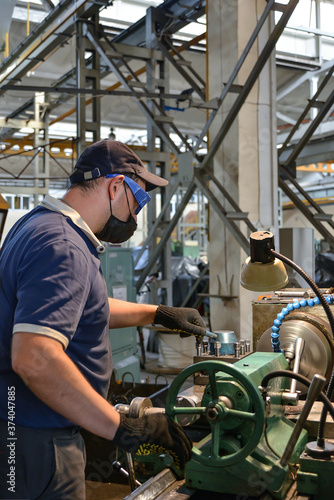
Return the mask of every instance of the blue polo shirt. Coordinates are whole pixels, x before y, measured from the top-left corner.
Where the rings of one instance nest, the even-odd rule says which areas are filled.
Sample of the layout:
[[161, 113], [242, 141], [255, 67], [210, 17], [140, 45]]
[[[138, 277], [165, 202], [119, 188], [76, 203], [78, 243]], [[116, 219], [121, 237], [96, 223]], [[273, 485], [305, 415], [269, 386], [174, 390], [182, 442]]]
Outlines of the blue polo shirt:
[[[54, 411], [37, 398], [11, 368], [11, 349], [12, 335], [18, 332], [28, 332], [50, 337], [61, 343], [65, 351], [96, 391], [106, 398], [112, 369], [111, 350], [108, 332], [109, 310], [107, 291], [98, 254], [103, 249], [99, 241], [76, 211], [48, 195], [43, 202], [16, 223], [7, 236], [0, 253], [0, 420], [7, 420], [8, 412], [8, 389], [15, 387], [15, 424], [33, 428], [57, 428], [70, 426], [74, 424]], [[47, 357], [37, 353], [34, 361], [36, 369], [43, 375], [43, 368], [47, 362]]]

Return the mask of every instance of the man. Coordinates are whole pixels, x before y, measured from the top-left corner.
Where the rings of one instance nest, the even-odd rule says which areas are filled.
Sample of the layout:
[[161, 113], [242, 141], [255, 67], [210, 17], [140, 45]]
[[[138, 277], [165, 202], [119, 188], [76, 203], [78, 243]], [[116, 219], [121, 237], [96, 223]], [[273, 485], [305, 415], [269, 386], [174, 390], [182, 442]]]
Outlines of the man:
[[70, 178], [71, 187], [60, 201], [48, 196], [43, 202], [21, 219], [10, 231], [3, 245], [0, 258], [0, 498], [59, 499], [84, 499], [84, 445], [78, 430], [80, 426], [131, 452], [147, 453], [152, 449], [170, 452], [181, 469], [190, 457], [191, 443], [180, 426], [163, 415], [129, 419], [118, 413], [105, 399], [111, 374], [112, 366], [108, 329], [147, 324], [155, 322], [184, 334], [205, 335], [205, 324], [196, 310], [125, 302], [108, 298], [98, 254], [104, 249], [99, 241], [121, 242], [130, 238], [136, 228], [137, 213], [150, 199], [147, 191], [167, 184], [166, 180], [149, 173], [137, 156], [125, 144], [105, 139], [88, 147], [80, 157]]

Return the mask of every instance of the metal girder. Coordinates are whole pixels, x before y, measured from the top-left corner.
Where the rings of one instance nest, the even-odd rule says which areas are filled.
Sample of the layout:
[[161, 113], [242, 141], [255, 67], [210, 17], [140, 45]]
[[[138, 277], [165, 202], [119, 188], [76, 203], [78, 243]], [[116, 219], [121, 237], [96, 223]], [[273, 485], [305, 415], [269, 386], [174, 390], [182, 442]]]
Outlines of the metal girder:
[[305, 82], [316, 76], [318, 76], [327, 71], [333, 66], [333, 59], [329, 61], [327, 61], [323, 64], [319, 70], [314, 71], [314, 70], [306, 72], [301, 76], [295, 79], [294, 81], [290, 82], [279, 89], [276, 98], [278, 102], [282, 99]]
[[[73, 95], [83, 94], [101, 96], [117, 96], [136, 97], [139, 95], [134, 91], [120, 91], [104, 89], [88, 88], [76, 88], [52, 86], [36, 86], [18, 85], [4, 85], [2, 88], [5, 90], [12, 90], [25, 92], [29, 91], [34, 92], [57, 93], [61, 93]], [[170, 94], [151, 92], [145, 92], [145, 94], [140, 94], [140, 98], [153, 99], [153, 98], [162, 99], [177, 99], [179, 96], [179, 94]]]
[[[280, 175], [279, 180], [279, 186], [284, 192], [293, 202], [300, 211], [311, 223], [319, 232], [330, 245], [334, 249], [334, 238], [333, 236], [316, 217], [317, 214], [313, 214], [303, 202], [292, 190], [282, 178]], [[296, 183], [287, 170], [282, 167], [280, 167], [284, 169], [284, 173], [296, 187]], [[317, 213], [326, 216], [326, 215], [318, 205], [316, 207]], [[304, 192], [306, 194], [305, 198], [314, 206], [313, 200]], [[333, 228], [333, 220], [326, 220]], [[300, 185], [299, 188], [300, 191]]]
[[[205, 14], [205, 0], [182, 0], [182, 3], [178, 0], [166, 0], [154, 9], [161, 19], [166, 21], [161, 26], [161, 31], [171, 34], [175, 33], [191, 22], [196, 20], [201, 16]], [[120, 43], [125, 43], [131, 45], [146, 45], [146, 18], [144, 17], [138, 21], [123, 32], [118, 35], [114, 40]]]
[[[221, 128], [215, 138], [208, 152], [200, 164], [199, 170], [201, 173], [196, 172], [190, 184], [193, 193], [197, 185], [211, 201], [212, 205], [234, 236], [243, 249], [248, 253], [249, 245], [248, 241], [231, 218], [218, 200], [203, 180], [203, 174], [213, 180], [221, 193], [230, 203], [234, 210], [232, 217], [236, 218], [242, 211], [214, 176], [210, 172], [207, 168], [211, 163], [221, 143], [229, 130], [273, 50], [279, 37], [283, 31], [299, 0], [290, 0], [288, 4], [284, 5], [283, 14], [273, 30], [258, 59], [250, 73], [245, 83], [237, 97]], [[276, 8], [278, 4], [272, 0], [270, 0], [264, 11], [262, 16], [249, 41], [243, 54], [239, 60], [228, 82], [228, 86], [224, 90], [221, 98], [225, 96], [232, 86], [235, 78], [242, 64], [255, 40], [271, 9]], [[146, 267], [143, 271], [140, 280], [137, 284], [137, 290], [139, 290], [150, 270], [158, 258], [163, 247], [160, 242]], [[163, 245], [167, 240], [177, 222], [175, 218], [177, 214], [181, 215], [188, 201], [181, 204], [168, 227]], [[241, 217], [252, 231], [256, 229], [246, 216]], [[205, 127], [205, 134], [211, 123], [215, 115], [213, 114], [210, 122]], [[199, 139], [193, 151], [194, 155], [201, 142]], [[202, 131], [201, 137], [205, 137]], [[189, 187], [187, 193], [189, 195]]]
[[201, 166], [206, 167], [212, 160], [219, 148], [223, 140], [228, 132], [257, 79], [260, 73], [270, 56], [277, 42], [293, 12], [299, 0], [290, 0], [284, 7], [284, 11], [278, 22], [269, 37], [264, 47], [240, 92], [224, 121], [219, 131], [214, 139], [210, 148], [207, 154], [203, 160]]
[[51, 0], [41, 0], [42, 4], [45, 8], [48, 11], [52, 10], [55, 6], [52, 2]]
[[[175, 50], [172, 44], [165, 37], [162, 41], [156, 38], [157, 45], [166, 58], [180, 74], [191, 86], [191, 88], [195, 90], [199, 96], [203, 101], [206, 101], [205, 90], [206, 85], [201, 78], [196, 72], [192, 71], [193, 75], [195, 76], [196, 80], [192, 77], [190, 73], [191, 68], [189, 67], [187, 72], [182, 63], [186, 60], [179, 54], [179, 60], [172, 55], [171, 50], [175, 53]], [[202, 86], [202, 87], [198, 86], [198, 81]]]
[[195, 170], [194, 175], [195, 182], [198, 188], [202, 191], [208, 199], [211, 205], [222, 220], [223, 222], [230, 231], [243, 250], [247, 253], [249, 250], [249, 243], [248, 239], [244, 236], [235, 222], [227, 217], [227, 212], [223, 206], [207, 184], [206, 180], [201, 176], [199, 172]]
[[210, 116], [205, 125], [198, 139], [194, 148], [194, 152], [198, 151], [207, 132], [219, 110], [226, 96], [232, 89], [235, 80], [243, 64], [255, 41], [269, 14], [275, 3], [275, 0], [269, 0], [266, 7], [257, 24], [245, 48], [232, 72], [230, 77], [227, 82], [223, 90], [221, 95], [218, 100], [218, 104], [217, 108], [212, 111]]
[[[334, 89], [325, 102], [319, 102], [317, 99], [327, 84], [331, 80], [334, 70], [334, 64], [329, 70], [326, 76], [319, 87], [318, 91], [314, 95], [309, 101], [300, 117], [285, 141], [282, 147], [278, 152], [279, 172], [279, 185], [285, 193], [295, 205], [328, 242], [333, 249], [334, 247], [334, 237], [322, 223], [328, 223], [331, 228], [334, 229], [334, 223], [331, 217], [322, 210], [321, 208], [290, 174], [288, 167], [295, 164], [297, 159], [307, 144], [321, 122], [330, 110], [334, 102]], [[289, 143], [311, 108], [315, 103], [319, 103], [319, 111], [315, 118], [311, 121], [307, 129], [297, 144], [293, 146], [286, 158], [282, 156], [287, 149]], [[286, 180], [293, 184], [302, 197], [304, 197], [310, 205], [316, 212], [315, 214], [309, 209], [292, 189], [287, 185]]]
[[[184, 299], [180, 306], [181, 307], [186, 307], [188, 303], [188, 302], [193, 294], [197, 289], [198, 286], [200, 282], [208, 271], [209, 269], [209, 264], [206, 264], [202, 270], [201, 271], [199, 276], [193, 284], [187, 295]], [[193, 305], [192, 307], [198, 308], [197, 307]], [[201, 302], [203, 299], [204, 298], [201, 298]]]
[[[47, 17], [12, 53], [0, 66], [0, 85], [5, 83], [16, 82], [30, 70], [42, 61], [56, 48], [64, 43], [64, 36], [72, 36], [75, 26], [73, 20], [73, 16], [78, 13], [83, 17], [92, 15], [90, 14], [96, 10], [96, 3], [92, 0], [78, 0], [74, 3], [70, 0], [62, 0], [55, 9], [53, 9]], [[101, 0], [106, 6], [109, 0]], [[5, 92], [0, 89], [0, 96]]]
[[288, 166], [294, 162], [300, 153], [308, 142], [319, 125], [331, 108], [334, 102], [334, 89], [327, 100], [322, 104], [316, 117], [312, 121], [303, 136], [297, 144], [296, 144], [287, 160], [285, 160], [284, 165]]
[[[205, 14], [205, 2], [197, 0], [185, 0], [181, 5], [178, 0], [167, 0], [156, 8], [160, 14], [166, 9], [173, 19], [166, 17], [166, 23], [168, 19], [168, 33], [174, 33], [190, 22]], [[136, 58], [148, 58], [152, 56], [160, 57], [157, 52], [151, 49], [149, 55], [146, 48], [137, 46], [146, 44], [145, 25], [145, 16], [139, 21], [122, 32], [113, 39], [113, 43], [117, 50], [121, 51], [123, 55]], [[31, 33], [10, 55], [0, 66], [0, 74], [16, 62], [16, 58], [18, 58], [29, 49], [31, 43], [35, 40], [47, 30], [50, 23], [57, 21], [59, 15], [64, 12], [73, 4], [73, 0], [63, 0], [53, 9], [43, 22], [38, 25]], [[74, 68], [57, 81], [53, 86], [58, 86], [67, 85], [72, 87], [76, 85], [76, 71]], [[10, 118], [15, 118], [20, 114], [33, 109], [33, 100], [31, 99], [15, 111], [10, 114]], [[70, 32], [63, 32], [59, 38], [60, 46], [64, 41], [64, 35], [70, 37], [74, 34], [74, 22]], [[6, 128], [0, 133], [0, 139], [11, 135], [15, 130], [9, 130]], [[88, 9], [87, 12], [80, 13], [80, 17], [84, 18], [89, 16], [93, 10]], [[59, 97], [62, 103], [69, 99], [72, 96], [65, 94]], [[130, 52], [132, 46], [136, 46], [137, 56]], [[30, 67], [26, 67], [23, 73], [32, 68], [36, 64], [35, 60]], [[57, 105], [50, 103], [50, 110], [56, 109]], [[101, 71], [101, 79], [109, 73]], [[107, 5], [110, 0], [101, 0], [102, 3]], [[124, 49], [125, 53], [119, 46], [129, 44]], [[94, 6], [94, 0], [89, 0], [90, 6]], [[86, 62], [89, 66], [91, 58], [87, 58]], [[54, 46], [50, 46], [49, 51], [53, 50]]]
[[[141, 101], [141, 92], [135, 91], [129, 80], [125, 77], [120, 69], [111, 57], [106, 54], [97, 36], [92, 31], [89, 26], [86, 25], [86, 35], [98, 52], [102, 60], [117, 77], [124, 87], [127, 90], [135, 93], [135, 97], [133, 97], [141, 110], [149, 121], [154, 125], [165, 142], [176, 155], [180, 153], [180, 150], [165, 131], [163, 127], [159, 122], [157, 116], [153, 114], [149, 107]], [[185, 145], [189, 147], [187, 140], [173, 124], [169, 123], [173, 130], [180, 138]], [[152, 101], [160, 113], [160, 116], [167, 117], [167, 115], [157, 102], [153, 99]], [[116, 54], [115, 59], [119, 61], [123, 58]], [[147, 91], [146, 85], [143, 89], [146, 94]], [[122, 59], [122, 63], [126, 66], [126, 62]], [[128, 64], [126, 69], [129, 69]]]
[[[305, 146], [298, 156], [296, 160], [296, 166], [314, 163], [323, 162], [333, 162], [334, 156], [334, 136], [330, 136], [310, 141]], [[288, 146], [284, 152], [280, 154], [280, 159], [283, 165], [286, 160], [292, 152], [294, 145]]]
[[[317, 100], [323, 90], [326, 86], [329, 81], [332, 77], [334, 70], [334, 64], [329, 70], [326, 76], [319, 87], [317, 91], [311, 99], [309, 99], [304, 111], [302, 113], [290, 132], [284, 143], [278, 152], [280, 158], [282, 153], [286, 150], [287, 146], [290, 144], [291, 140], [301, 124], [314, 104], [318, 102]], [[299, 141], [298, 147], [296, 146], [290, 155], [288, 159], [285, 160], [284, 164], [288, 164], [295, 161], [301, 151], [317, 127], [331, 107], [333, 100], [333, 96], [331, 101], [329, 97], [325, 103], [321, 103], [319, 115], [313, 120], [313, 128], [310, 124], [311, 131], [311, 135], [309, 135], [308, 131], [304, 134], [304, 138]], [[318, 117], [320, 116], [320, 122]]]
[[189, 201], [195, 190], [196, 185], [193, 179], [189, 185], [185, 194], [173, 217], [169, 222], [164, 231], [159, 243], [156, 248], [154, 252], [150, 255], [149, 260], [146, 266], [142, 272], [136, 284], [137, 293], [143, 284], [144, 284], [145, 280], [152, 268], [156, 263], [168, 240], [171, 234]]

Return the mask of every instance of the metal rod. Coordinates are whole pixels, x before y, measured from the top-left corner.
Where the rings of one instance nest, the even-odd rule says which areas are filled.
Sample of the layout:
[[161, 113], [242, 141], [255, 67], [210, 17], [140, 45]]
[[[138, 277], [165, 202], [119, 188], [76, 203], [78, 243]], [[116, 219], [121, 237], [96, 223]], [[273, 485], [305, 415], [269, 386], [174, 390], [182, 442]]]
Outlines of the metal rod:
[[128, 473], [128, 477], [131, 491], [133, 491], [137, 488], [137, 484], [135, 475], [135, 471], [131, 453], [127, 452], [125, 452], [124, 457], [125, 455], [125, 460], [126, 466]]
[[6, 84], [1, 86], [0, 87], [0, 91], [5, 90], [12, 90], [24, 92], [28, 91], [35, 92], [74, 94], [74, 95], [81, 94], [100, 96], [115, 96], [136, 97], [140, 94], [140, 98], [152, 99], [156, 98], [161, 99], [177, 99], [181, 94], [149, 92], [145, 90], [145, 92], [139, 94], [134, 91], [124, 91], [90, 88], [80, 88], [53, 86], [39, 86], [17, 85]]
[[299, 437], [303, 429], [303, 427], [310, 412], [314, 403], [321, 392], [326, 382], [325, 377], [315, 374], [313, 378], [309, 389], [307, 394], [305, 403], [301, 412], [298, 420], [295, 425], [292, 433], [280, 461], [281, 466], [284, 467], [286, 466], [292, 454]]

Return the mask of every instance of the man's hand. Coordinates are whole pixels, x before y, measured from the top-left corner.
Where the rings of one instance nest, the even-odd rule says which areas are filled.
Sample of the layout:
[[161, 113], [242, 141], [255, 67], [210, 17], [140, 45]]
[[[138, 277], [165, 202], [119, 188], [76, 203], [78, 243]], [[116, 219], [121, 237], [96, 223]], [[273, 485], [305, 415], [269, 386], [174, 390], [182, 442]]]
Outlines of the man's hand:
[[192, 444], [190, 440], [184, 432], [181, 426], [161, 413], [147, 415], [137, 418], [129, 418], [121, 414], [120, 424], [113, 439], [113, 443], [125, 450], [135, 454], [144, 455], [155, 453], [158, 454], [167, 453], [173, 457], [175, 463], [180, 469], [184, 468], [186, 462], [190, 459]]
[[186, 337], [190, 335], [194, 335], [198, 337], [203, 337], [206, 333], [206, 326], [203, 320], [197, 310], [192, 308], [170, 307], [160, 304], [156, 312], [154, 323], [156, 324], [160, 324], [167, 328], [179, 332], [181, 337]]

